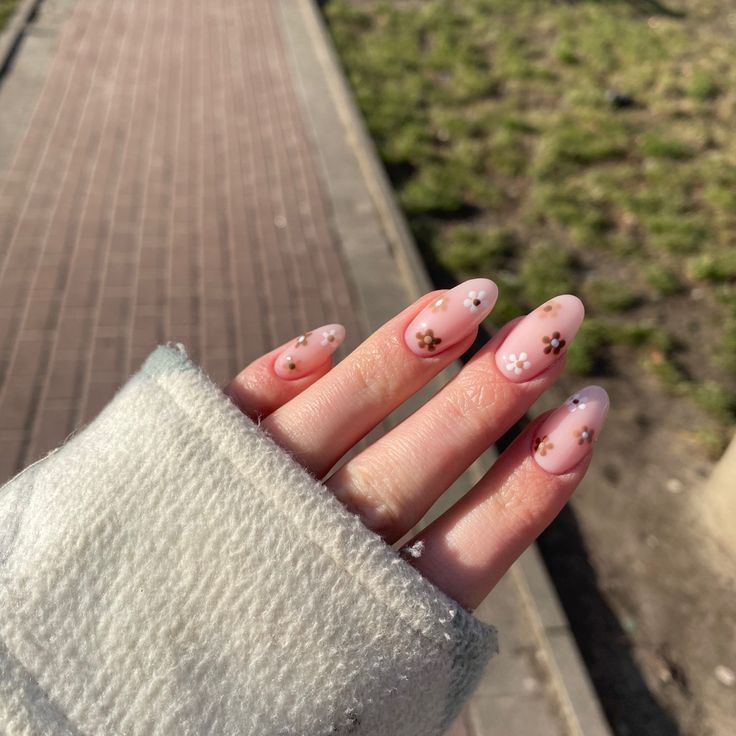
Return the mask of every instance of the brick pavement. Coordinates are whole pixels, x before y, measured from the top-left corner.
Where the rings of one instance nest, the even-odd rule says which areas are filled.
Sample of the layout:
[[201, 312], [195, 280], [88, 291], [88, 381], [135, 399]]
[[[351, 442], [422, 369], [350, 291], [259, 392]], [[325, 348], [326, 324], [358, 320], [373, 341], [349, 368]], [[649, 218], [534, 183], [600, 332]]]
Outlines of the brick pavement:
[[[63, 441], [70, 431], [92, 419], [158, 342], [181, 340], [195, 359], [221, 384], [255, 356], [310, 327], [338, 319], [349, 329], [344, 352], [429, 285], [413, 246], [402, 239], [403, 222], [368, 141], [361, 143], [361, 124], [342, 99], [327, 41], [316, 32], [315, 12], [310, 0], [44, 0], [34, 37], [26, 38], [13, 74], [0, 85], [0, 211], [0, 483]], [[576, 656], [565, 621], [544, 581], [540, 564], [528, 551], [477, 611], [502, 629], [502, 651], [453, 730], [452, 736], [604, 734], [596, 717], [577, 728], [578, 704], [595, 705], [578, 678], [560, 677], [560, 650]], [[397, 421], [438, 387], [435, 383], [396, 411], [389, 423]], [[434, 510], [455, 500], [466, 485], [459, 481]]]
[[212, 377], [222, 383], [252, 358], [312, 326], [339, 319], [349, 328], [348, 348], [361, 337], [361, 328], [350, 307], [351, 286], [330, 221], [329, 206], [284, 58], [278, 13], [266, 0], [220, 0], [210, 3], [187, 0], [78, 0], [65, 22], [33, 114], [2, 180], [0, 191], [0, 482], [59, 444], [75, 428], [93, 417], [159, 341], [181, 340]]

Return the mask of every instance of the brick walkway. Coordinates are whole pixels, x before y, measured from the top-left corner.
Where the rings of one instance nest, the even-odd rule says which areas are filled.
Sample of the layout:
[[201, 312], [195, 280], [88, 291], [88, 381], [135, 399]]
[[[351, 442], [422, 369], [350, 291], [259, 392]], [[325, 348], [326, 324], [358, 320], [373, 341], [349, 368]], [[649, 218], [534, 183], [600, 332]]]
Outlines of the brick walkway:
[[159, 342], [178, 339], [215, 379], [222, 383], [254, 357], [311, 326], [334, 320], [345, 322], [350, 336], [346, 349], [360, 340], [360, 328], [350, 308], [351, 289], [334, 234], [312, 147], [286, 65], [276, 8], [267, 0], [78, 0], [65, 23], [37, 105], [0, 189], [0, 482], [62, 442], [71, 430], [92, 418]]
[[[0, 483], [63, 442], [68, 434], [94, 417], [157, 344], [176, 339], [222, 385], [252, 358], [309, 328], [336, 319], [349, 329], [343, 355], [362, 339], [368, 326], [377, 326], [430, 286], [392, 195], [359, 119], [309, 0], [44, 0], [39, 18], [26, 36], [10, 75], [0, 82]], [[452, 736], [608, 735], [581, 669], [571, 636], [539, 561], [528, 551], [476, 612], [502, 630], [502, 651], [452, 731]], [[435, 381], [394, 413], [387, 423], [393, 424], [424, 401], [438, 385]], [[471, 472], [444, 495], [442, 504], [456, 500], [475, 476]]]

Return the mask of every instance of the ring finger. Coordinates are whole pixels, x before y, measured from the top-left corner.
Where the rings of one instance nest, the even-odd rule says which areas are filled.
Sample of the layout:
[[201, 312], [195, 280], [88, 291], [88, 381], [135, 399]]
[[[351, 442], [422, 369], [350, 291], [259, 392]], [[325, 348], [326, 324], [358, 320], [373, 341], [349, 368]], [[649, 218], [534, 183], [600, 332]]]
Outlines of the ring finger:
[[390, 542], [397, 540], [419, 520], [434, 502], [479, 455], [513, 425], [559, 376], [564, 367], [564, 351], [576, 334], [585, 314], [582, 302], [573, 295], [561, 295], [547, 302], [525, 317], [506, 326], [432, 399], [397, 427], [343, 465], [327, 480], [327, 484], [345, 505], [360, 516], [367, 525]]

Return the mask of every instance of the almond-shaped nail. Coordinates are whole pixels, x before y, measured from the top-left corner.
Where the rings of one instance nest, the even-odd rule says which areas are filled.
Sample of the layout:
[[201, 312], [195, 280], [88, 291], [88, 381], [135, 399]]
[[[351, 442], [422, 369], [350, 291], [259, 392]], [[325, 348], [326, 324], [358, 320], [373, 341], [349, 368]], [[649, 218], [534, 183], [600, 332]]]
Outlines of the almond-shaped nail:
[[605, 389], [592, 384], [574, 394], [539, 426], [533, 437], [532, 451], [534, 459], [547, 472], [558, 475], [570, 470], [587, 455], [598, 438], [609, 408], [609, 399]]
[[438, 354], [460, 341], [482, 322], [494, 306], [498, 295], [498, 289], [495, 283], [488, 279], [479, 278], [466, 281], [437, 297], [414, 318], [405, 331], [404, 338], [409, 349], [418, 356], [425, 357]]
[[528, 314], [513, 328], [496, 353], [496, 362], [499, 369], [511, 382], [520, 383], [531, 379], [543, 371], [557, 359], [569, 346], [576, 334], [584, 318], [584, 306], [580, 299], [572, 295], [560, 295], [550, 300]]
[[339, 324], [329, 324], [304, 333], [293, 340], [289, 345], [277, 358], [274, 364], [274, 371], [279, 377], [289, 380], [300, 378], [310, 373], [325, 362], [330, 355], [334, 352], [345, 339], [345, 327]]

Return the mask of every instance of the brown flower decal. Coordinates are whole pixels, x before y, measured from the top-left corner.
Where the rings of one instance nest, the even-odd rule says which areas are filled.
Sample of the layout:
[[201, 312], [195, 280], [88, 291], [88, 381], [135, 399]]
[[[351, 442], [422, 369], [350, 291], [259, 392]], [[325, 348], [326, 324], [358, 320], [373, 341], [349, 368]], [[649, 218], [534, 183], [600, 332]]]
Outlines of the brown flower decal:
[[593, 441], [593, 439], [595, 430], [584, 425], [581, 430], [575, 432], [574, 434], [578, 439], [578, 444], [582, 445], [586, 442], [590, 445]]
[[430, 306], [430, 310], [435, 313], [441, 311], [446, 311], [449, 300], [447, 296], [442, 296], [435, 300]]
[[534, 451], [539, 453], [542, 456], [544, 456], [554, 448], [554, 444], [549, 441], [548, 435], [544, 435], [543, 437], [539, 437], [535, 438], [534, 443]]
[[432, 329], [428, 329], [423, 332], [416, 332], [416, 338], [420, 348], [426, 349], [430, 352], [435, 351], [435, 346], [442, 342], [441, 338], [435, 337]]
[[545, 318], [549, 316], [554, 316], [558, 313], [561, 308], [560, 304], [554, 301], [550, 301], [542, 306], [539, 313], [541, 318]]
[[562, 339], [559, 331], [553, 332], [551, 337], [547, 336], [542, 337], [542, 342], [547, 346], [543, 349], [545, 354], [554, 353], [555, 355], [559, 354], [562, 349], [566, 344], [566, 340]]
[[295, 343], [295, 347], [306, 346], [308, 343], [308, 339], [312, 333], [311, 331], [301, 335], [297, 338]]
[[297, 366], [295, 361], [294, 360], [291, 356], [286, 356], [284, 359], [284, 364], [286, 368], [292, 371], [296, 369]]

